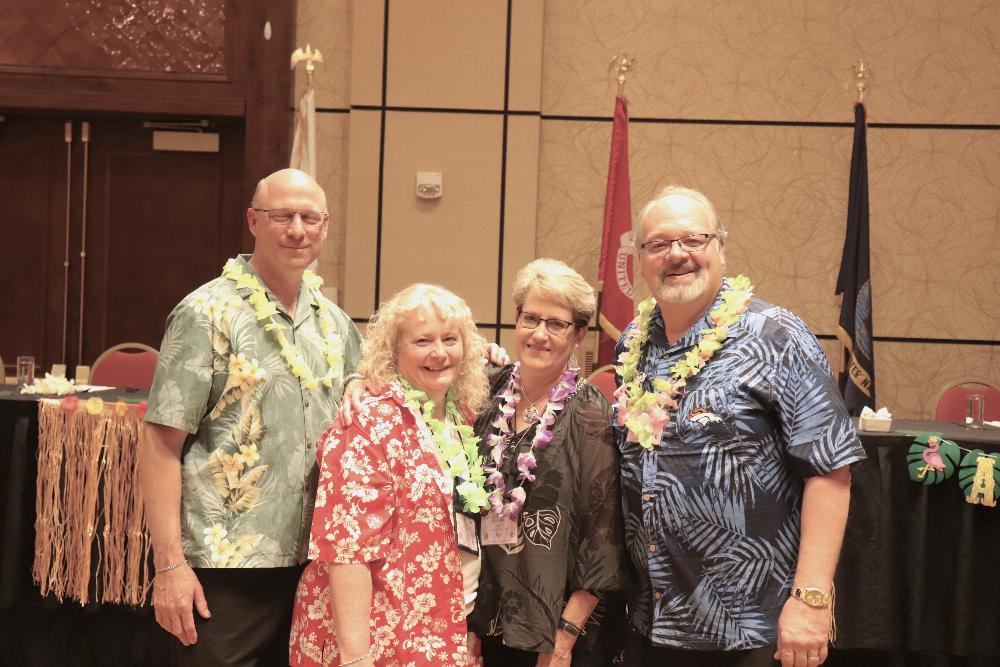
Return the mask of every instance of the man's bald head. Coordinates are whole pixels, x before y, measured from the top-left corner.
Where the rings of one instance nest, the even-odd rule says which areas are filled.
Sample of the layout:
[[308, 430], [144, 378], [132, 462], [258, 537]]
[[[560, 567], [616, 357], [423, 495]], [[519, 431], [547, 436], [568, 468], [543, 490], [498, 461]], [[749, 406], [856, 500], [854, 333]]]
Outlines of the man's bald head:
[[268, 191], [272, 188], [302, 188], [316, 191], [321, 198], [323, 211], [326, 211], [326, 194], [316, 181], [307, 173], [298, 169], [286, 168], [274, 172], [263, 178], [258, 182], [251, 200], [251, 208], [261, 208], [261, 201], [267, 201]]

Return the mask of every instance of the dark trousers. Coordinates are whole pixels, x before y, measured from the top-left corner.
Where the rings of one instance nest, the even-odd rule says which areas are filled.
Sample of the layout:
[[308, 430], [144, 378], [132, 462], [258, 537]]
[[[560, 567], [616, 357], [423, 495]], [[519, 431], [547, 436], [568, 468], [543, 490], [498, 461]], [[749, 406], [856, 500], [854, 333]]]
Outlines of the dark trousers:
[[624, 661], [625, 667], [771, 667], [777, 663], [773, 659], [776, 647], [772, 646], [755, 649], [734, 651], [710, 650], [689, 650], [654, 645], [649, 639], [630, 627], [626, 634]]
[[277, 568], [243, 568], [219, 569], [197, 568], [195, 572], [204, 590], [206, 600], [212, 617], [204, 620], [194, 611], [198, 640], [194, 645], [185, 647], [172, 635], [168, 637], [172, 664], [182, 667], [289, 667], [288, 648], [294, 599], [298, 581], [304, 566]]
[[[518, 649], [504, 645], [500, 637], [487, 637], [482, 639], [481, 648], [484, 661], [484, 667], [535, 667], [539, 653]], [[614, 656], [608, 651], [598, 651], [592, 652], [574, 651], [572, 659], [572, 667], [611, 667]]]

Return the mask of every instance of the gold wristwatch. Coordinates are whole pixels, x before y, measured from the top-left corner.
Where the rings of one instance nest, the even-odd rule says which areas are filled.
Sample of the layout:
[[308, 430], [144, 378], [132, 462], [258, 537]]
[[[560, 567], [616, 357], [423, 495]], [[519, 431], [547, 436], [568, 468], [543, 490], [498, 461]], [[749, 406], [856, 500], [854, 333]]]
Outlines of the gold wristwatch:
[[830, 608], [833, 603], [833, 594], [814, 587], [794, 587], [791, 592], [791, 597], [796, 599], [811, 607], [818, 608]]

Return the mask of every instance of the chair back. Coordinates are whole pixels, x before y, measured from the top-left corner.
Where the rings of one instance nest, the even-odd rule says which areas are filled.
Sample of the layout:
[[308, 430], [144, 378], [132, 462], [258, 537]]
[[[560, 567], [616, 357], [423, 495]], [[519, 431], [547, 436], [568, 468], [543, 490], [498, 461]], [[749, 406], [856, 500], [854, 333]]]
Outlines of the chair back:
[[956, 421], [964, 423], [967, 411], [967, 398], [973, 394], [980, 394], [984, 396], [984, 419], [990, 421], [1000, 420], [1000, 389], [981, 381], [976, 380], [954, 383], [947, 386], [939, 393], [935, 408], [934, 419], [944, 421]]
[[592, 384], [602, 392], [610, 403], [614, 403], [615, 399], [614, 393], [616, 389], [614, 367], [610, 364], [598, 368], [587, 378], [588, 382]]
[[90, 384], [150, 390], [159, 353], [156, 349], [141, 343], [124, 343], [113, 346], [101, 354], [93, 364], [91, 369]]

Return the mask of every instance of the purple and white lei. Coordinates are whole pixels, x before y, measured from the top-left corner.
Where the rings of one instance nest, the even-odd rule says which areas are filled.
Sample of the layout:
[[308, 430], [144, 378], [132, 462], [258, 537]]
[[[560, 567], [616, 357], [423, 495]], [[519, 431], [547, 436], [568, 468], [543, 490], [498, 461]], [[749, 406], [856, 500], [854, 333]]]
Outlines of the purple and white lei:
[[558, 413], [564, 408], [566, 400], [576, 392], [580, 369], [579, 365], [570, 365], [549, 392], [546, 407], [539, 419], [530, 449], [519, 454], [516, 461], [518, 486], [508, 491], [501, 468], [513, 434], [513, 426], [516, 407], [521, 396], [520, 363], [516, 362], [506, 387], [500, 396], [501, 402], [498, 414], [492, 424], [493, 429], [486, 440], [490, 450], [489, 461], [483, 467], [488, 476], [487, 483], [493, 488], [488, 497], [492, 511], [500, 516], [514, 520], [518, 519], [526, 500], [525, 482], [535, 482], [535, 477], [532, 472], [537, 465], [536, 454], [546, 448], [553, 438], [553, 427]]

